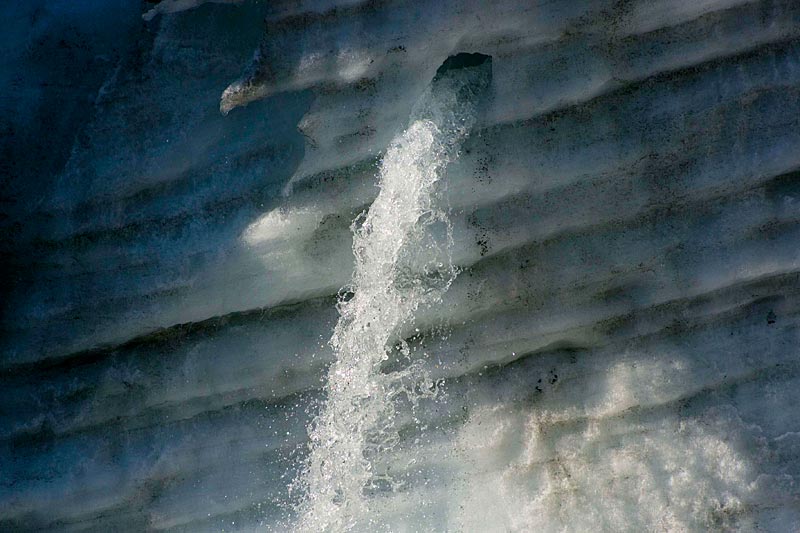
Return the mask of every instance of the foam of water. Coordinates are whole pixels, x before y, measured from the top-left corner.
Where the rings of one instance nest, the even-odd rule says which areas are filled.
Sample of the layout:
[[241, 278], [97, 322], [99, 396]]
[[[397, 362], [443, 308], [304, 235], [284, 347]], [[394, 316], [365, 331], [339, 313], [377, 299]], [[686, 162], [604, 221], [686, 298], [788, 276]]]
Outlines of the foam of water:
[[[413, 407], [420, 398], [436, 396], [438, 386], [428, 378], [421, 358], [412, 363], [408, 346], [402, 340], [402, 335], [412, 330], [415, 311], [420, 307], [436, 305], [457, 274], [447, 253], [451, 238], [446, 210], [440, 207], [441, 180], [445, 166], [457, 155], [459, 146], [474, 122], [476, 97], [487, 86], [486, 67], [454, 70], [436, 78], [415, 109], [410, 126], [392, 142], [383, 160], [379, 176], [379, 194], [366, 215], [353, 223], [355, 268], [351, 284], [339, 304], [340, 318], [330, 341], [336, 357], [328, 372], [327, 398], [310, 429], [310, 454], [300, 479], [295, 484], [305, 492], [297, 531], [345, 531], [371, 521], [369, 492], [398, 489], [399, 480], [373, 469], [375, 458], [394, 447], [400, 440], [396, 422], [401, 402]], [[405, 362], [385, 369], [391, 357]]]

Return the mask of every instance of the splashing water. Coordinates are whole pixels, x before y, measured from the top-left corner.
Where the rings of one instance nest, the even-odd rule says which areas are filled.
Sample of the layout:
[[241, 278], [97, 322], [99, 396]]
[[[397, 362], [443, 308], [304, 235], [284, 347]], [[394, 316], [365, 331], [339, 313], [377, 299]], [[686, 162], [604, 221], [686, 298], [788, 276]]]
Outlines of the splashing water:
[[416, 309], [437, 304], [457, 274], [449, 257], [450, 227], [446, 211], [437, 206], [438, 185], [448, 162], [457, 156], [459, 146], [473, 125], [478, 97], [489, 85], [491, 66], [488, 56], [463, 54], [445, 63], [413, 111], [410, 126], [392, 142], [382, 162], [379, 177], [380, 192], [364, 218], [353, 223], [355, 268], [349, 291], [351, 298], [339, 300], [340, 317], [330, 342], [336, 356], [327, 380], [327, 399], [310, 429], [310, 454], [298, 484], [305, 493], [296, 530], [303, 531], [347, 531], [370, 516], [369, 501], [364, 492], [376, 488], [377, 475], [373, 471], [372, 457], [391, 449], [400, 439], [396, 429], [397, 403], [403, 396], [412, 406], [419, 398], [435, 396], [437, 389], [420, 364], [411, 363], [390, 373], [381, 368], [399, 342], [400, 352], [410, 361], [408, 348], [400, 335], [412, 325]]

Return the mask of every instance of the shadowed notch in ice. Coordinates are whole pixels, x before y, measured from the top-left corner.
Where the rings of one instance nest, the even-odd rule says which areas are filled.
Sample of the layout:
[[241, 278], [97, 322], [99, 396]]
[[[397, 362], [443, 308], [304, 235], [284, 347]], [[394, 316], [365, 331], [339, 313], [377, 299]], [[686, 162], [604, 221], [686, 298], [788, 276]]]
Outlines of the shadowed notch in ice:
[[461, 69], [478, 67], [488, 62], [491, 67], [491, 56], [479, 53], [474, 53], [462, 52], [448, 57], [441, 66], [437, 69], [436, 74], [433, 79], [433, 84], [447, 75], [448, 71]]

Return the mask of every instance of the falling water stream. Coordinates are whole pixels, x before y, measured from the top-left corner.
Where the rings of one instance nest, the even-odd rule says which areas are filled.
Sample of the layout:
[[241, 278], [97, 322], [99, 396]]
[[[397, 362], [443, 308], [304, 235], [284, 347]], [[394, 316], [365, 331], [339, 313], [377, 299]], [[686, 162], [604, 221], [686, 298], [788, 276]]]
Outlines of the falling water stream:
[[[456, 157], [460, 146], [474, 124], [478, 100], [490, 84], [491, 58], [478, 54], [458, 54], [443, 64], [412, 112], [409, 127], [392, 142], [383, 158], [378, 179], [379, 193], [367, 213], [353, 223], [355, 267], [350, 286], [345, 289], [339, 303], [340, 318], [329, 341], [336, 357], [327, 375], [327, 398], [310, 427], [310, 455], [297, 483], [305, 493], [296, 530], [303, 531], [348, 531], [360, 523], [370, 523], [370, 502], [365, 493], [376, 486], [377, 477], [373, 469], [373, 459], [394, 446], [400, 438], [395, 425], [400, 399], [413, 405], [420, 397], [437, 395], [437, 386], [426, 375], [423, 359], [412, 362], [401, 334], [412, 329], [416, 309], [437, 304], [455, 277], [456, 270], [449, 257], [450, 227], [441, 193], [445, 166]], [[387, 361], [398, 356], [407, 363], [384, 368]], [[380, 478], [391, 487], [393, 479]]]

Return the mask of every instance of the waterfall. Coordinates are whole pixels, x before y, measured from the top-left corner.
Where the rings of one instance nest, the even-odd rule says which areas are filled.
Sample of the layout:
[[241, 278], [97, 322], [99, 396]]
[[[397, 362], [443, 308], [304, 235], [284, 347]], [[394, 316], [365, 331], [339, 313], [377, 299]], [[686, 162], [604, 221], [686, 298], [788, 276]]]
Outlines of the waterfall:
[[[458, 153], [458, 148], [474, 124], [478, 99], [490, 83], [491, 61], [481, 54], [460, 54], [447, 60], [413, 109], [409, 127], [392, 142], [383, 158], [378, 178], [379, 194], [366, 214], [352, 224], [355, 265], [351, 285], [344, 290], [339, 302], [340, 317], [330, 341], [336, 358], [327, 375], [327, 398], [310, 428], [310, 454], [298, 484], [305, 491], [298, 531], [348, 530], [369, 514], [369, 502], [364, 492], [377, 487], [378, 478], [372, 468], [371, 457], [391, 449], [400, 439], [394, 424], [401, 399], [415, 405], [417, 398], [437, 395], [437, 385], [427, 378], [421, 358], [413, 362], [408, 345], [402, 339], [402, 333], [412, 330], [415, 312], [421, 306], [436, 305], [457, 274], [449, 256], [450, 226], [439, 196], [445, 167]], [[404, 363], [387, 372], [381, 365], [398, 356]], [[394, 480], [383, 474], [380, 481], [391, 486]]]

